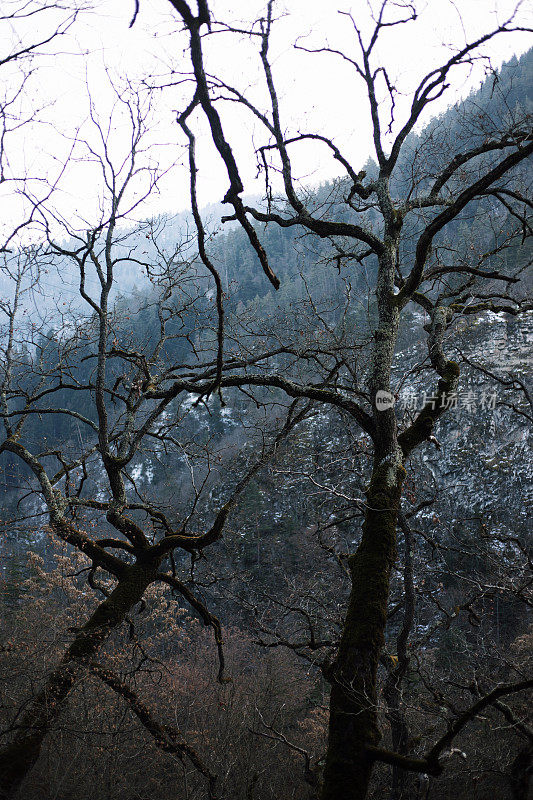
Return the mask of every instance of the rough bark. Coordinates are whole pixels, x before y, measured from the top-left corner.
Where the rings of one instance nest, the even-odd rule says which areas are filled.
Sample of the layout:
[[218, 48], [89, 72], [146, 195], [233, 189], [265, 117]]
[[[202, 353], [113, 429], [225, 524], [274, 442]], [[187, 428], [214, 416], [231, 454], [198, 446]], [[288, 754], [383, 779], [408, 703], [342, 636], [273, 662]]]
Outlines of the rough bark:
[[345, 622], [337, 657], [328, 675], [331, 684], [329, 734], [322, 796], [322, 800], [362, 800], [366, 799], [373, 763], [366, 747], [378, 745], [381, 736], [378, 723], [376, 688], [378, 665], [384, 641], [391, 570], [396, 559], [396, 530], [403, 479], [405, 474], [402, 452], [398, 444], [396, 416], [392, 407], [384, 410], [376, 406], [376, 394], [381, 391], [390, 392], [390, 378], [399, 320], [399, 310], [394, 297], [394, 276], [398, 244], [398, 230], [394, 214], [390, 210], [388, 188], [384, 181], [381, 194], [389, 222], [385, 248], [380, 258], [376, 291], [378, 322], [375, 332], [369, 388], [373, 403], [375, 431], [373, 438], [375, 451], [373, 470], [367, 493], [367, 503], [360, 545], [349, 560], [352, 585]]
[[0, 797], [8, 799], [14, 796], [24, 779], [38, 759], [44, 738], [59, 715], [69, 694], [79, 679], [85, 674], [89, 663], [95, 656], [113, 629], [120, 625], [126, 615], [142, 597], [146, 589], [154, 579], [158, 564], [154, 565], [135, 564], [127, 568], [124, 575], [109, 596], [100, 604], [87, 622], [80, 630], [57, 666], [48, 676], [44, 685], [31, 701], [24, 712], [16, 723], [16, 735], [0, 753]]
[[377, 464], [367, 493], [368, 503], [361, 543], [349, 562], [352, 580], [352, 587], [344, 629], [336, 661], [327, 674], [332, 684], [330, 703], [329, 741], [321, 800], [361, 800], [366, 797], [373, 761], [366, 752], [367, 745], [376, 745], [380, 739], [377, 715], [376, 694], [376, 678], [379, 659], [384, 642], [390, 575], [396, 556], [396, 525], [403, 473], [403, 467], [397, 467], [394, 482], [390, 482], [389, 467]]

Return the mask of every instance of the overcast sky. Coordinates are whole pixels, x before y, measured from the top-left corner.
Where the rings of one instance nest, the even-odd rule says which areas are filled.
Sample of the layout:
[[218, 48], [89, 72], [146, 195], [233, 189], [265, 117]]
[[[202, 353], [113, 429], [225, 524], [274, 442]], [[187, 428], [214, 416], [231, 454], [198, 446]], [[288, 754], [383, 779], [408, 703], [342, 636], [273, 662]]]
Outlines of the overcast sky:
[[[167, 0], [141, 0], [139, 15], [132, 29], [128, 27], [135, 4], [120, 0], [104, 0], [93, 4], [93, 11], [81, 13], [68, 35], [52, 47], [55, 56], [43, 59], [33, 78], [31, 104], [49, 106], [40, 114], [46, 124], [20, 131], [8, 141], [14, 171], [42, 177], [58, 175], [76, 131], [96, 145], [94, 125], [88, 120], [88, 86], [95, 112], [104, 128], [116, 98], [109, 86], [109, 74], [119, 87], [123, 78], [167, 81], [171, 69], [175, 78], [190, 68], [187, 41]], [[349, 10], [367, 36], [370, 23], [367, 1], [279, 0], [270, 56], [281, 102], [282, 125], [288, 132], [319, 132], [333, 139], [357, 170], [373, 154], [365, 92], [351, 65], [332, 54], [309, 54], [293, 48], [296, 42], [308, 48], [330, 46], [354, 57], [357, 53], [354, 29], [348, 17], [337, 12]], [[445, 60], [450, 47], [459, 47], [510, 17], [516, 5], [514, 0], [426, 0], [417, 4], [418, 21], [386, 30], [376, 54], [375, 65], [386, 65], [390, 77], [402, 91], [397, 100], [396, 119], [402, 122], [409, 106], [409, 95], [422, 75]], [[184, 108], [193, 89], [186, 83], [157, 94], [148, 136], [153, 149], [152, 162], [164, 167], [176, 162], [177, 168], [160, 184], [160, 192], [143, 208], [142, 215], [183, 210], [188, 205], [186, 172], [180, 165], [184, 157], [183, 139], [175, 121], [175, 110]], [[264, 85], [256, 54], [258, 45], [220, 32], [205, 41], [207, 69], [245, 92], [265, 109]], [[80, 227], [94, 219], [100, 194], [98, 174], [79, 148], [55, 202], [65, 216], [77, 213]], [[232, 103], [223, 108], [223, 121], [249, 194], [260, 192], [263, 184], [257, 182], [253, 146], [266, 142], [262, 129]], [[227, 177], [213, 150], [199, 114], [192, 120], [199, 132], [200, 203], [219, 202], [227, 187]], [[295, 169], [304, 183], [313, 185], [338, 174], [337, 165], [322, 148], [306, 146], [293, 151]], [[264, 13], [264, 2], [212, 0], [213, 17], [244, 25]], [[529, 34], [505, 34], [486, 46], [494, 67], [531, 46]], [[456, 72], [456, 83], [431, 111], [439, 113], [481, 82], [484, 68], [480, 63], [473, 71]], [[127, 116], [118, 108], [112, 123], [112, 140], [117, 156], [127, 152]], [[4, 201], [0, 207], [6, 224], [17, 205], [6, 197], [11, 188], [3, 186]], [[521, 24], [533, 27], [533, 15], [527, 2], [517, 11]], [[4, 53], [13, 33], [3, 22]], [[18, 27], [17, 34], [31, 39], [36, 29]]]

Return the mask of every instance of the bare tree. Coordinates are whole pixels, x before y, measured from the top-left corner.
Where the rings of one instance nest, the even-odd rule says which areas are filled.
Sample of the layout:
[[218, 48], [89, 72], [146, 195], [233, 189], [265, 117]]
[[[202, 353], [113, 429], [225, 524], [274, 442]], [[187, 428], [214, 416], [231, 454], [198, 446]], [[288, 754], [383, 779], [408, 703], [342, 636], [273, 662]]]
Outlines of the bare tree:
[[[327, 58], [339, 57], [348, 62], [366, 89], [377, 167], [375, 176], [355, 169], [329, 137], [313, 132], [286, 133], [269, 54], [274, 2], [268, 2], [264, 17], [245, 28], [213, 19], [205, 0], [195, 10], [184, 0], [170, 0], [188, 32], [195, 95], [178, 121], [189, 135], [188, 119], [198, 106], [206, 116], [216, 148], [227, 170], [230, 186], [223, 200], [234, 208], [227, 220], [237, 220], [244, 228], [267, 276], [277, 285], [251, 221], [301, 229], [332, 244], [332, 261], [358, 269], [360, 264], [377, 262], [372, 353], [362, 402], [360, 385], [342, 391], [332, 383], [319, 387], [303, 385], [279, 375], [252, 375], [221, 378], [220, 385], [273, 385], [294, 397], [305, 396], [344, 408], [362, 428], [373, 444], [373, 466], [366, 491], [361, 542], [348, 561], [352, 587], [339, 647], [325, 674], [331, 683], [329, 738], [322, 799], [365, 798], [374, 762], [380, 761], [423, 773], [438, 774], [442, 768], [440, 757], [458, 732], [486, 706], [505, 694], [531, 687], [531, 679], [494, 688], [451, 722], [449, 731], [418, 760], [380, 749], [376, 689], [377, 671], [384, 641], [391, 571], [396, 561], [396, 531], [404, 482], [414, 450], [434, 441], [434, 427], [456, 398], [460, 368], [446, 353], [446, 335], [457, 318], [490, 310], [516, 315], [532, 306], [514, 287], [521, 280], [521, 268], [512, 273], [492, 266], [500, 244], [473, 254], [448, 245], [446, 234], [468, 209], [480, 218], [513, 220], [518, 224], [503, 238], [506, 243], [517, 234], [527, 239], [531, 232], [527, 217], [531, 205], [517, 171], [533, 151], [530, 118], [525, 114], [511, 115], [505, 120], [492, 120], [488, 114], [464, 114], [470, 129], [463, 138], [434, 130], [412, 149], [413, 131], [431, 104], [445, 93], [458, 69], [474, 62], [481, 48], [499, 36], [523, 29], [513, 16], [481, 37], [458, 48], [446, 61], [423, 77], [412, 95], [411, 107], [403, 121], [394, 119], [397, 90], [384, 66], [376, 62], [377, 44], [385, 30], [415, 22], [417, 14], [414, 4], [383, 2], [374, 11], [372, 31], [365, 37], [356, 17], [348, 12], [345, 21], [353, 28], [354, 50], [348, 53], [321, 47]], [[425, 406], [402, 428], [394, 411], [393, 364], [400, 324], [412, 303], [418, 305], [426, 318], [427, 357], [437, 382]], [[243, 187], [235, 157], [216, 108], [219, 101], [240, 102], [263, 126], [268, 141], [258, 149], [260, 163], [267, 172], [267, 209], [245, 205], [241, 198]], [[202, 38], [213, 31], [257, 40], [266, 93], [264, 108], [248, 99], [244, 89], [225, 83], [222, 75], [210, 76], [203, 61]], [[322, 143], [345, 170], [345, 176], [338, 184], [339, 196], [330, 216], [324, 208], [315, 211], [297, 185], [290, 159], [290, 149], [310, 139]], [[284, 204], [276, 210], [272, 205], [269, 172], [281, 174]]]
[[[248, 482], [308, 410], [289, 405], [282, 425], [266, 434], [255, 458], [244, 457], [242, 471], [218, 508], [209, 517], [208, 486], [216, 477], [208, 445], [189, 444], [182, 426], [188, 410], [180, 404], [190, 396], [205, 404], [222, 383], [222, 326], [220, 278], [205, 251], [203, 227], [195, 201], [194, 179], [191, 188], [198, 236], [175, 243], [173, 234], [165, 244], [165, 220], [151, 220], [131, 225], [143, 203], [157, 186], [163, 171], [144, 144], [150, 128], [150, 93], [130, 93], [116, 90], [117, 108], [129, 121], [130, 140], [114, 139], [114, 119], [102, 122], [91, 104], [93, 137], [77, 143], [100, 168], [103, 199], [100, 220], [87, 231], [79, 232], [50, 207], [40, 207], [39, 216], [46, 238], [42, 245], [4, 254], [4, 273], [11, 285], [13, 297], [0, 305], [6, 323], [2, 351], [1, 413], [4, 432], [0, 452], [23, 463], [31, 479], [29, 488], [44, 504], [51, 532], [86, 557], [89, 586], [104, 598], [76, 634], [60, 660], [5, 733], [11, 738], [0, 753], [1, 796], [11, 796], [38, 758], [42, 742], [73, 688], [89, 670], [128, 702], [135, 714], [163, 750], [185, 756], [205, 775], [209, 797], [215, 794], [216, 777], [178, 733], [162, 726], [135, 692], [96, 659], [108, 637], [129, 615], [152, 583], [160, 583], [177, 595], [212, 629], [219, 659], [218, 681], [226, 681], [220, 622], [181, 575], [174, 553], [190, 554], [193, 560], [220, 537], [227, 517]], [[56, 306], [53, 329], [24, 322], [24, 297], [36, 287], [32, 269], [50, 259], [76, 275], [78, 294], [68, 313]], [[133, 470], [144, 448], [167, 456], [177, 453], [189, 466], [188, 488], [177, 511], [142, 491]], [[149, 288], [146, 302], [126, 309], [115, 291], [121, 268], [137, 269]], [[149, 312], [150, 327], [137, 337], [126, 319]], [[47, 427], [60, 418], [67, 426], [67, 438], [47, 436]], [[213, 314], [208, 299], [209, 281], [214, 279], [218, 300]], [[60, 400], [66, 391], [80, 399], [74, 406]], [[35, 436], [35, 420], [44, 420], [41, 435]], [[244, 365], [230, 358], [230, 368], [239, 371]], [[195, 470], [195, 451], [202, 453]]]

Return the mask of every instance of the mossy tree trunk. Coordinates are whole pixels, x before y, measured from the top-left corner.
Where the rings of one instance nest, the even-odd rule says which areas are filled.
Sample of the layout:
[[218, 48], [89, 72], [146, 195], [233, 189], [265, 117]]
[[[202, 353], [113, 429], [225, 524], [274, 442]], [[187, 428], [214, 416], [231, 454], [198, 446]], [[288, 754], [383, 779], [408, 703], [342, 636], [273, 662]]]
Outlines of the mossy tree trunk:
[[88, 663], [95, 657], [113, 629], [120, 625], [130, 610], [141, 600], [146, 589], [155, 578], [158, 564], [136, 564], [128, 567], [112, 592], [97, 608], [90, 618], [80, 630], [57, 666], [48, 676], [44, 685], [31, 701], [16, 723], [17, 733], [10, 743], [0, 752], [0, 798], [12, 798], [38, 758], [44, 738], [64, 707], [64, 703], [76, 683], [86, 672]]
[[380, 739], [377, 715], [376, 681], [378, 664], [384, 642], [390, 575], [396, 556], [396, 523], [403, 471], [398, 469], [395, 485], [386, 484], [382, 471], [378, 468], [374, 472], [368, 493], [368, 508], [364, 524], [361, 543], [349, 562], [352, 581], [352, 586], [342, 638], [335, 663], [328, 675], [331, 682], [329, 737], [322, 795], [322, 800], [362, 800], [366, 797], [373, 763], [366, 751], [367, 745], [377, 745]]
[[[398, 334], [399, 310], [394, 297], [394, 273], [397, 260], [399, 228], [391, 211], [385, 250], [380, 258], [376, 291], [378, 318], [375, 332], [369, 388], [373, 404], [374, 428], [374, 463], [369, 486], [361, 542], [349, 561], [352, 586], [340, 646], [334, 663], [328, 674], [331, 684], [329, 732], [322, 796], [322, 800], [363, 800], [367, 795], [373, 762], [366, 749], [369, 745], [376, 746], [380, 739], [377, 710], [377, 669], [384, 641], [391, 572], [396, 559], [396, 528], [404, 473], [403, 455], [398, 443], [396, 418], [393, 407], [380, 407], [377, 403], [378, 393], [389, 393], [393, 357]], [[384, 186], [384, 202], [388, 195]]]

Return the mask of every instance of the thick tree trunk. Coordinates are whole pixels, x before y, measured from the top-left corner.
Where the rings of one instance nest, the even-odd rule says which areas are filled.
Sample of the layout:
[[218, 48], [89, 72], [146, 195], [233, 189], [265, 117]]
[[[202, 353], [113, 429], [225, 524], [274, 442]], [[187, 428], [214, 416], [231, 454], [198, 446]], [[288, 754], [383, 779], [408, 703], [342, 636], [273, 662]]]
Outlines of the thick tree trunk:
[[403, 456], [397, 440], [397, 424], [394, 408], [378, 405], [379, 393], [389, 394], [392, 363], [399, 324], [399, 309], [394, 298], [394, 280], [398, 251], [398, 231], [386, 180], [378, 188], [381, 203], [385, 206], [388, 232], [385, 249], [380, 257], [376, 290], [378, 317], [375, 331], [369, 387], [373, 407], [375, 428], [373, 442], [375, 450], [372, 476], [367, 492], [367, 503], [360, 545], [349, 560], [352, 585], [344, 627], [336, 659], [328, 675], [331, 685], [328, 745], [321, 800], [362, 800], [366, 799], [373, 763], [366, 750], [369, 745], [376, 746], [381, 738], [378, 723], [376, 687], [378, 664], [384, 642], [391, 571], [396, 558], [396, 528], [404, 473]]
[[100, 604], [91, 617], [79, 632], [56, 668], [49, 674], [43, 687], [31, 701], [16, 724], [17, 733], [12, 741], [0, 753], [0, 798], [9, 798], [13, 796], [28, 773], [38, 759], [43, 741], [52, 724], [59, 715], [69, 694], [77, 681], [85, 672], [87, 663], [92, 660], [113, 629], [117, 627], [135, 604], [141, 600], [146, 589], [155, 577], [156, 567], [136, 564], [127, 568], [126, 572], [108, 598]]
[[329, 739], [321, 800], [362, 800], [366, 797], [373, 764], [366, 751], [367, 745], [377, 745], [380, 738], [377, 716], [376, 680], [378, 663], [384, 642], [390, 575], [396, 556], [396, 526], [404, 467], [377, 462], [367, 494], [368, 502], [361, 542], [356, 552], [350, 559], [352, 587], [342, 638], [336, 660], [328, 675], [332, 684], [330, 704]]

